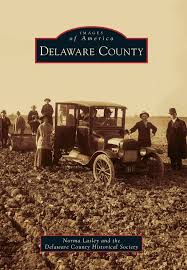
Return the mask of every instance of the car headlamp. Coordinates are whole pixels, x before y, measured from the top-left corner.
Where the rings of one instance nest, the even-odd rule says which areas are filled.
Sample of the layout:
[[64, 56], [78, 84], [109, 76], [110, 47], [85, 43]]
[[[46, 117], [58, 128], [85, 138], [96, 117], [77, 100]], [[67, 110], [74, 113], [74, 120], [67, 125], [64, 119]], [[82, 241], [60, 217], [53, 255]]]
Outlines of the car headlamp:
[[141, 156], [145, 156], [147, 153], [146, 149], [145, 148], [141, 148], [143, 149], [140, 149], [140, 154]]

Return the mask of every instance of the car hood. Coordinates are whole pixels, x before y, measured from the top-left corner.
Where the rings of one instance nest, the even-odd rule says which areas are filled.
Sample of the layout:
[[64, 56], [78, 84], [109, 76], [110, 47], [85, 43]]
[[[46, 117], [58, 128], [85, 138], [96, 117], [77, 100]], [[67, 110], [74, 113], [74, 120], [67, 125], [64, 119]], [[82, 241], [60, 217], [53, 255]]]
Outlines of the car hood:
[[113, 138], [109, 139], [107, 143], [110, 144], [114, 145], [119, 146], [120, 142], [124, 142], [124, 139], [122, 138]]

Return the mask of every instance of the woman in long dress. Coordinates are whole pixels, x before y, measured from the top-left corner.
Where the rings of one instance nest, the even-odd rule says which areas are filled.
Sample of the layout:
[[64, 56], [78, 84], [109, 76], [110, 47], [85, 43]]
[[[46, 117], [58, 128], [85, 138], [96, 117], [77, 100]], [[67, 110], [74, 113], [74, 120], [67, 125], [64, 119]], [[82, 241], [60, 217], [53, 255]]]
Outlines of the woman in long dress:
[[53, 129], [51, 124], [49, 122], [48, 116], [44, 116], [40, 118], [43, 122], [39, 125], [36, 136], [36, 140], [37, 150], [35, 156], [34, 167], [35, 169], [40, 168], [50, 167], [52, 164], [52, 139], [51, 141], [52, 133]]

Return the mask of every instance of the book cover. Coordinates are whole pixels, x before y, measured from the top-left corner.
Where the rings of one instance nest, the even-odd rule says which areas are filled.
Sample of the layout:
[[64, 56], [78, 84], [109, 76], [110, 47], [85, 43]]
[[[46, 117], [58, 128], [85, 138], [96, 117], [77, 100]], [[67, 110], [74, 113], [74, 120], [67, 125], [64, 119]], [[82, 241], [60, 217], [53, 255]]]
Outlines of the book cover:
[[92, 270], [109, 269], [113, 270], [130, 269], [167, 269], [180, 270], [186, 267], [185, 237], [186, 233], [185, 213], [186, 205], [186, 126], [187, 122], [186, 95], [186, 14], [187, 4], [185, 0], [129, 1], [81, 1], [75, 2], [59, 1], [34, 1], [28, 2], [22, 0], [1, 3], [0, 53], [1, 57], [0, 140], [0, 269], [7, 270], [21, 269]]

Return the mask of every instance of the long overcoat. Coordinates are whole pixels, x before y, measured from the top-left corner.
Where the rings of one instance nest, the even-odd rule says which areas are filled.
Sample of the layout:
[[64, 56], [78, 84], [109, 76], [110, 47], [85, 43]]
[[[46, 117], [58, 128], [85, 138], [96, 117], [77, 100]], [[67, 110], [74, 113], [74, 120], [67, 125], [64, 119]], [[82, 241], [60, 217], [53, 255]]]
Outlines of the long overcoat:
[[169, 121], [166, 133], [166, 136], [168, 144], [168, 156], [171, 158], [175, 158], [173, 159], [179, 158], [183, 159], [187, 157], [186, 152], [186, 138], [187, 132], [186, 125], [184, 121], [178, 118], [177, 118], [175, 122], [171, 121]]
[[41, 111], [42, 115], [44, 115], [48, 116], [49, 123], [52, 125], [53, 125], [53, 117], [52, 116], [54, 111], [52, 105], [50, 104], [44, 104]]
[[0, 117], [0, 139], [7, 139], [8, 137], [9, 128], [11, 125], [10, 119], [7, 117], [3, 117], [5, 118]]

